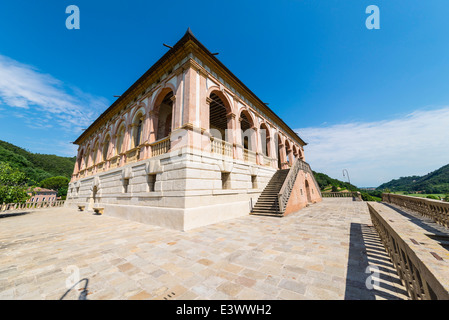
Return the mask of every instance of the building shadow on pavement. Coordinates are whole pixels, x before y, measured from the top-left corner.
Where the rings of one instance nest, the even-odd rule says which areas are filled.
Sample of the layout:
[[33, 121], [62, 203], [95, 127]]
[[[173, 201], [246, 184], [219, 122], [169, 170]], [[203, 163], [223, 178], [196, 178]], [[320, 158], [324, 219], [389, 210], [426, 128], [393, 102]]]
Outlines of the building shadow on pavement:
[[408, 296], [386, 251], [374, 227], [365, 224], [351, 223], [348, 263], [347, 271], [345, 295], [345, 300], [407, 300]]
[[26, 212], [20, 212], [8, 213], [4, 213], [0, 214], [0, 219], [3, 218], [7, 218], [11, 217], [24, 215], [32, 213], [28, 211]]

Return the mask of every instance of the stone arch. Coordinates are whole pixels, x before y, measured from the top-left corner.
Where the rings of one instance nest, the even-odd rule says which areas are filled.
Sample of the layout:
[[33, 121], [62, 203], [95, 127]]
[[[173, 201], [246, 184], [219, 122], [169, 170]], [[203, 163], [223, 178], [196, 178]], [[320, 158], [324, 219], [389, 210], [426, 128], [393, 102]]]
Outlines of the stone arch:
[[288, 140], [290, 139], [285, 139], [284, 146], [285, 144], [286, 159], [286, 163], [287, 161], [290, 166], [293, 164], [292, 153], [292, 146], [290, 141]]
[[228, 96], [217, 86], [212, 86], [207, 90], [206, 97], [210, 97], [212, 93], [216, 95], [222, 100], [223, 104], [226, 109], [227, 114], [231, 113], [235, 113], [234, 110], [234, 106], [233, 102], [229, 100]]
[[99, 137], [96, 137], [92, 144], [93, 145], [92, 150], [92, 165], [93, 165], [97, 164], [98, 160], [98, 153], [100, 149]]
[[263, 121], [260, 125], [259, 130], [261, 145], [262, 149], [262, 153], [268, 157], [271, 157], [271, 149], [270, 142], [271, 138], [269, 126], [264, 122]]
[[125, 122], [123, 119], [118, 125], [115, 132], [116, 139], [115, 150], [115, 155], [119, 155], [121, 153], [125, 151], [124, 148], [125, 141], [126, 127], [127, 127]]
[[140, 113], [143, 117], [144, 116], [148, 113], [144, 104], [142, 103], [140, 104], [135, 106], [130, 113], [130, 117], [129, 118], [131, 119], [130, 124], [135, 123], [136, 119], [136, 118]]
[[276, 150], [276, 156], [278, 164], [278, 169], [282, 169], [285, 167], [286, 157], [285, 149], [285, 145], [286, 137], [279, 131], [277, 129], [274, 135]]
[[300, 147], [298, 147], [298, 158], [302, 160], [303, 162], [305, 158], [304, 157], [304, 152], [302, 148]]
[[123, 124], [126, 128], [126, 118], [123, 116], [120, 117], [120, 118], [116, 120], [113, 126], [113, 127], [112, 131], [113, 135], [117, 135], [119, 127], [120, 128]]
[[110, 131], [108, 131], [104, 134], [102, 142], [102, 154], [101, 152], [102, 157], [102, 161], [106, 161], [109, 159], [110, 155], [110, 150], [112, 142], [112, 135]]
[[233, 114], [232, 113], [232, 107], [227, 98], [225, 94], [220, 91], [216, 90], [211, 90], [210, 94], [209, 94], [207, 99], [208, 105], [209, 129], [210, 134], [216, 138], [223, 140], [227, 140], [230, 139], [226, 136], [227, 130], [233, 129], [230, 123], [229, 115]]
[[176, 93], [176, 89], [174, 85], [170, 83], [165, 83], [165, 86], [158, 89], [158, 91], [154, 98], [152, 102], [152, 110], [157, 113], [159, 112], [159, 108], [165, 97], [168, 93], [173, 92], [174, 97]]
[[156, 134], [156, 140], [159, 140], [169, 136], [173, 127], [174, 103], [175, 92], [171, 84], [162, 89], [155, 100], [153, 111], [157, 116], [153, 118], [153, 127]]
[[78, 169], [76, 173], [85, 168], [84, 159], [85, 147], [81, 147], [78, 153], [77, 162]]
[[296, 144], [294, 144], [292, 150], [293, 148], [293, 155], [295, 160], [298, 159], [300, 159], [299, 154], [299, 150], [298, 152], [299, 146]]
[[239, 116], [241, 135], [241, 141], [244, 148], [248, 150], [256, 151], [256, 141], [254, 132], [255, 124], [254, 119], [248, 109], [242, 108], [240, 112]]
[[131, 146], [129, 147], [133, 148], [138, 146], [145, 140], [143, 136], [144, 120], [146, 114], [144, 108], [136, 108], [136, 109], [131, 117], [130, 116], [131, 122], [131, 128], [130, 132], [131, 140]]
[[91, 161], [91, 150], [90, 143], [86, 148], [86, 150], [84, 156], [84, 165], [85, 163], [84, 169], [88, 169], [86, 168], [90, 167]]

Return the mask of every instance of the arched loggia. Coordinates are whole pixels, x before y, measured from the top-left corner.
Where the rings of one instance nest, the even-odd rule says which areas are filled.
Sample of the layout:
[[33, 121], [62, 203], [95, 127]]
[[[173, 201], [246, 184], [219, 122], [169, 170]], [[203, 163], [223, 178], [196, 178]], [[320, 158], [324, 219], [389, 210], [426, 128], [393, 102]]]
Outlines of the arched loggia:
[[173, 104], [173, 91], [169, 91], [164, 97], [158, 109], [157, 131], [156, 140], [159, 140], [169, 136], [172, 130], [172, 126]]

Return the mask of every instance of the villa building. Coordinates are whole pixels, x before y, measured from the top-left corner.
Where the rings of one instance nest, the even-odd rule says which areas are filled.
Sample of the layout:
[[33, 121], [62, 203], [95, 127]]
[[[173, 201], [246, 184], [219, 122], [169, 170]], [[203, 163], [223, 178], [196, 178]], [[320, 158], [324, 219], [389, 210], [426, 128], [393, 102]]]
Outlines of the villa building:
[[27, 190], [27, 194], [31, 197], [26, 201], [29, 202], [45, 202], [43, 201], [52, 202], [58, 200], [57, 193], [57, 191], [50, 189], [43, 188], [39, 187], [34, 187], [36, 188], [30, 188]]
[[297, 211], [308, 204], [321, 200], [321, 195], [309, 165], [305, 162], [304, 151], [305, 142], [264, 103], [195, 38], [189, 29], [184, 36], [82, 133], [74, 143], [79, 145], [77, 159], [68, 192], [66, 206], [85, 205], [89, 210], [101, 207], [104, 214], [180, 230], [185, 230], [249, 214], [264, 214], [281, 216]]

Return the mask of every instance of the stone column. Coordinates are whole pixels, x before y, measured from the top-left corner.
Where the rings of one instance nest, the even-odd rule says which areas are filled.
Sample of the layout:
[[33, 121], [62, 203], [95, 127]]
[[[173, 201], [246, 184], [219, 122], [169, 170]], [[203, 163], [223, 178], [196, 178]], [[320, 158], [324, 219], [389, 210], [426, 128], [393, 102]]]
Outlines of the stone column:
[[241, 124], [242, 118], [238, 118], [240, 119], [235, 119], [234, 142], [234, 158], [238, 159], [243, 160], [243, 148], [242, 135]]
[[142, 122], [141, 127], [140, 140], [139, 145], [141, 145], [140, 151], [139, 160], [148, 158], [147, 157], [147, 147], [144, 145], [148, 139], [148, 129], [149, 125], [148, 116], [145, 114], [138, 119]]
[[287, 157], [285, 145], [284, 143], [280, 144], [279, 145], [281, 165], [281, 169], [288, 169], [289, 167], [287, 161]]
[[[209, 104], [206, 100], [211, 97], [206, 97], [207, 86], [206, 84], [208, 76], [207, 72], [202, 69], [198, 69], [199, 81], [199, 98], [198, 96], [199, 104], [199, 117], [197, 126], [198, 126], [204, 130], [209, 130], [210, 126], [209, 122], [210, 120], [210, 101]], [[206, 101], [206, 103], [203, 102]]]
[[153, 110], [149, 112], [148, 123], [149, 121], [148, 136], [148, 143], [150, 143], [150, 144], [156, 141], [157, 140], [158, 120], [158, 112], [153, 109]]
[[130, 137], [131, 137], [132, 124], [129, 124], [126, 128], [123, 139], [122, 146], [122, 151], [118, 154], [120, 154], [120, 160], [119, 165], [122, 166], [126, 163], [126, 153], [130, 148], [131, 141]]
[[195, 125], [197, 121], [196, 114], [197, 105], [197, 101], [196, 96], [197, 96], [197, 92], [196, 88], [199, 83], [197, 83], [197, 76], [199, 76], [197, 71], [193, 69], [188, 65], [184, 73], [183, 100], [183, 120], [180, 126], [182, 127], [183, 124]]
[[255, 148], [252, 149], [256, 152], [256, 163], [260, 165], [263, 165], [263, 158], [262, 141], [259, 128], [254, 126], [252, 129], [253, 129], [252, 137], [253, 136], [255, 137], [251, 139], [254, 140]]
[[292, 166], [294, 161], [293, 151], [291, 147], [290, 146], [290, 150], [288, 150], [288, 155], [289, 165]]

